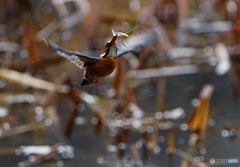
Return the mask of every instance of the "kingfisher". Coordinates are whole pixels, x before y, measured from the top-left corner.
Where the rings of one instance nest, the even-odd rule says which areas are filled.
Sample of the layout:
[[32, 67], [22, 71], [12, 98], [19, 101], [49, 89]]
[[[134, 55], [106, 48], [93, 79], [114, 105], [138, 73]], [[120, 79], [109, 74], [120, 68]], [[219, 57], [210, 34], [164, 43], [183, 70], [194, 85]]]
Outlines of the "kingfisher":
[[154, 41], [155, 37], [153, 31], [147, 30], [140, 34], [132, 36], [117, 46], [117, 45], [116, 41], [118, 36], [129, 36], [125, 33], [111, 31], [113, 32], [113, 36], [111, 40], [112, 41], [107, 42], [105, 49], [105, 53], [102, 54], [98, 57], [90, 56], [80, 52], [72, 51], [62, 48], [56, 44], [48, 40], [46, 41], [49, 47], [55, 51], [59, 55], [67, 59], [71, 62], [78, 66], [79, 68], [84, 69], [84, 73], [82, 83], [81, 81], [81, 86], [93, 84], [97, 84], [99, 82], [99, 78], [105, 77], [111, 74], [114, 70], [116, 66], [116, 59], [130, 52], [135, 53], [136, 53], [140, 52], [143, 48], [148, 46], [149, 45]]

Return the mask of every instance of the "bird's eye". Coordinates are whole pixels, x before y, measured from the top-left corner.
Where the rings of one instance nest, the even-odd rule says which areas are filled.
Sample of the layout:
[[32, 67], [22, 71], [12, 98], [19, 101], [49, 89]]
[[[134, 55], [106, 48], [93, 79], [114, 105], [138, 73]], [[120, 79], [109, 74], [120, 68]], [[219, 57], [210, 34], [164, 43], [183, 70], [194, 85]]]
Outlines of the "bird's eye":
[[110, 43], [109, 41], [106, 45], [106, 48], [108, 48], [110, 44]]

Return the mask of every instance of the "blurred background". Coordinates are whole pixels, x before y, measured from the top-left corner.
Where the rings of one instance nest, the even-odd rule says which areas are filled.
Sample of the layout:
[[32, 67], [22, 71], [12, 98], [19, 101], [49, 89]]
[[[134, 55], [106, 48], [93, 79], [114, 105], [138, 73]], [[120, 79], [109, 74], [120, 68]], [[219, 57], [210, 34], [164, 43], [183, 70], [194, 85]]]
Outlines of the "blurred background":
[[[209, 166], [222, 166], [225, 164], [209, 162], [211, 158], [218, 159], [239, 159], [240, 141], [239, 121], [240, 69], [240, 2], [236, 0], [108, 0], [0, 0], [0, 158], [1, 166], [8, 167], [23, 167], [27, 166], [56, 167], [98, 166], [111, 167], [146, 167], [164, 166], [168, 167]], [[105, 45], [112, 37], [112, 30], [126, 32], [135, 27], [139, 27], [129, 34], [129, 38], [119, 37], [116, 43], [121, 43], [135, 36], [150, 32], [154, 33], [153, 42], [136, 53], [128, 53], [117, 60], [117, 68], [111, 75], [105, 78], [101, 78], [98, 84], [80, 87], [83, 71], [65, 59], [59, 56], [45, 44], [44, 39], [48, 39], [67, 49], [78, 51], [95, 56], [104, 52]]]

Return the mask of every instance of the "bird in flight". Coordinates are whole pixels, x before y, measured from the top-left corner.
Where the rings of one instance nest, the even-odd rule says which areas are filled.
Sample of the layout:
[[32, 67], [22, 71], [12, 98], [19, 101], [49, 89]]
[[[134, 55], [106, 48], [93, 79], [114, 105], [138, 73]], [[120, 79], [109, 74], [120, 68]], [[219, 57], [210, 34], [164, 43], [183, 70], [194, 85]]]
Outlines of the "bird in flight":
[[110, 75], [114, 70], [116, 66], [116, 59], [127, 53], [131, 52], [134, 53], [140, 52], [143, 48], [148, 46], [149, 45], [154, 41], [155, 37], [154, 32], [149, 30], [145, 31], [140, 34], [131, 36], [126, 40], [120, 44], [116, 44], [117, 37], [120, 36], [129, 36], [125, 33], [111, 31], [113, 32], [113, 36], [112, 40], [107, 43], [105, 49], [105, 53], [102, 54], [98, 57], [89, 56], [79, 52], [67, 50], [48, 40], [46, 41], [50, 48], [51, 48], [56, 51], [57, 54], [67, 59], [71, 62], [78, 66], [79, 68], [84, 69], [83, 81], [81, 82], [81, 86], [87, 85], [94, 84], [98, 83], [100, 77], [101, 78]]

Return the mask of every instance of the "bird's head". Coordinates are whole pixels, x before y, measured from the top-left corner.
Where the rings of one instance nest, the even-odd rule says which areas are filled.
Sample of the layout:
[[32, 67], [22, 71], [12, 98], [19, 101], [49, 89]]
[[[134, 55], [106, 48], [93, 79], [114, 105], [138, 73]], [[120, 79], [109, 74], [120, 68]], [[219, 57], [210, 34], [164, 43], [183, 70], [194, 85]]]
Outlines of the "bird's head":
[[116, 43], [117, 35], [113, 36], [113, 37], [111, 41], [109, 41], [106, 45], [106, 49], [105, 47], [106, 51], [106, 52], [103, 57], [114, 56], [115, 57], [117, 53], [117, 48]]

